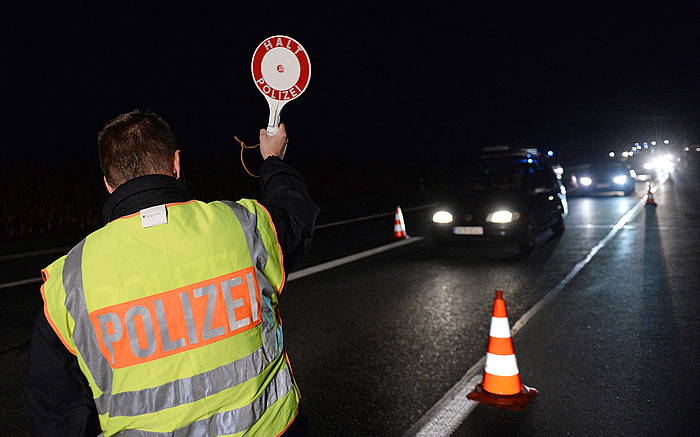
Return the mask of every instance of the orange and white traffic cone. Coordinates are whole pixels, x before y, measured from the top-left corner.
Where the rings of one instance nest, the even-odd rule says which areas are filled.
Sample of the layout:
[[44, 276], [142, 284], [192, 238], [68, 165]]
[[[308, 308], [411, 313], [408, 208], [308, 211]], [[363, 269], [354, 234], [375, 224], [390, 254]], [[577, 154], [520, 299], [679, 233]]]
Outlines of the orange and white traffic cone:
[[489, 340], [483, 379], [467, 397], [467, 398], [478, 402], [516, 411], [522, 411], [538, 394], [537, 389], [529, 387], [521, 383], [509, 325], [503, 293], [501, 290], [497, 290], [495, 296], [492, 315]]
[[404, 220], [400, 206], [397, 206], [395, 214], [394, 232], [393, 236], [395, 240], [405, 239], [409, 238], [408, 234], [407, 234]]
[[651, 206], [655, 207], [658, 205], [657, 204], [654, 199], [654, 195], [651, 189], [651, 184], [648, 185], [648, 190], [646, 203], [645, 206]]

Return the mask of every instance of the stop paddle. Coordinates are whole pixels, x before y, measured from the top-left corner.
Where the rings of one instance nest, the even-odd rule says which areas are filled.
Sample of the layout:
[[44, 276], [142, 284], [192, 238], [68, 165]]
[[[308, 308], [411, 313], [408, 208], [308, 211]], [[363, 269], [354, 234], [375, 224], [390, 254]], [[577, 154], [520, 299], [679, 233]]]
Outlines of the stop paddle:
[[300, 43], [288, 36], [276, 35], [265, 39], [256, 48], [251, 63], [251, 70], [254, 82], [269, 104], [269, 115], [267, 133], [272, 136], [277, 132], [280, 121], [280, 112], [286, 103], [299, 97], [306, 89], [309, 83], [311, 74], [311, 67], [308, 54]]

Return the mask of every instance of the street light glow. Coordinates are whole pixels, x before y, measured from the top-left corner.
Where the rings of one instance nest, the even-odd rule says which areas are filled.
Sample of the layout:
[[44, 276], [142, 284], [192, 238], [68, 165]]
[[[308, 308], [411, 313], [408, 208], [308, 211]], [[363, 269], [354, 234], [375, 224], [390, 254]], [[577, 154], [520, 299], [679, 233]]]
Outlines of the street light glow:
[[608, 155], [612, 158], [616, 157], [615, 156], [615, 152], [610, 151]]
[[651, 145], [654, 146], [656, 145], [656, 141], [651, 141]]
[[670, 141], [669, 139], [665, 139], [664, 142], [664, 144], [668, 145], [669, 143], [670, 145]]

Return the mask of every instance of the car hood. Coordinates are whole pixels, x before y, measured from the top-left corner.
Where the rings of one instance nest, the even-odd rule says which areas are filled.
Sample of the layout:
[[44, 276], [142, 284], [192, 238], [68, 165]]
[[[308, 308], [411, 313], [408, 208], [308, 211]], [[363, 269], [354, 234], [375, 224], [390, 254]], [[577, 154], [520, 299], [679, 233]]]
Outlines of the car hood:
[[456, 213], [467, 214], [472, 214], [476, 216], [484, 216], [491, 212], [499, 210], [508, 210], [523, 213], [527, 204], [527, 197], [524, 193], [512, 192], [465, 192], [461, 193], [452, 193], [444, 195], [437, 201], [437, 207], [440, 208], [450, 209]]

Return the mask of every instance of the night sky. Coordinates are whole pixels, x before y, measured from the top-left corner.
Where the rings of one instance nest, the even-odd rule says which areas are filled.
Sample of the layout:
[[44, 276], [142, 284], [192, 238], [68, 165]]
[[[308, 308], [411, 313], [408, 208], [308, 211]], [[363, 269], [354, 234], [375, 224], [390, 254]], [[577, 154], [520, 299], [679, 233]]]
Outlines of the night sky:
[[234, 158], [238, 152], [233, 135], [255, 143], [258, 129], [267, 125], [267, 104], [251, 80], [250, 59], [257, 44], [272, 34], [290, 35], [304, 45], [313, 63], [308, 91], [284, 108], [281, 120], [289, 125], [290, 159], [306, 168], [334, 161], [361, 168], [367, 163], [390, 170], [398, 165], [443, 162], [457, 157], [467, 159], [483, 145], [510, 143], [539, 145], [562, 151], [563, 160], [601, 154], [658, 134], [686, 142], [700, 142], [697, 121], [700, 117], [700, 45], [697, 7], [671, 9], [660, 3], [651, 9], [612, 7], [512, 8], [505, 4], [490, 10], [475, 9], [462, 3], [431, 2], [421, 7], [358, 6], [356, 1], [317, 9], [262, 3], [242, 9], [232, 5], [220, 10], [193, 3], [181, 8], [118, 3], [107, 9], [46, 10], [39, 6], [2, 23], [4, 64], [0, 74], [7, 125], [1, 143], [6, 160], [44, 157], [58, 161], [77, 158], [97, 159], [95, 134], [105, 122], [119, 113], [136, 108], [155, 110], [170, 122], [185, 152], [191, 156], [219, 153], [230, 148]]

